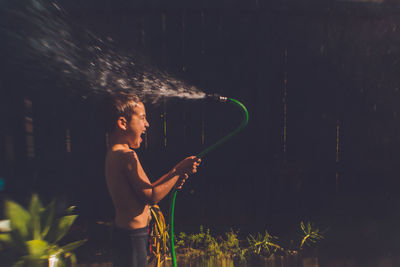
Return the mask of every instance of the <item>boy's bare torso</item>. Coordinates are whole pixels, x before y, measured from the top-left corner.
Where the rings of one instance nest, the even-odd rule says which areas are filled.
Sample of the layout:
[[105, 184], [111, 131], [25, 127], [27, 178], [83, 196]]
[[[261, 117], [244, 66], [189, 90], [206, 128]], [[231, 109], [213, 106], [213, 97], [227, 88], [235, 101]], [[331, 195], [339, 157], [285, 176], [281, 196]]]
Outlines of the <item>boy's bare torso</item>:
[[[105, 165], [105, 171], [107, 186], [113, 202], [115, 210], [115, 226], [126, 229], [133, 229], [145, 227], [147, 226], [150, 214], [149, 207], [140, 198], [134, 188], [127, 174], [127, 171], [136, 172], [144, 172], [140, 164], [134, 151], [124, 148], [112, 147], [107, 153]], [[134, 157], [138, 162], [126, 162], [127, 156], [126, 158], [127, 153], [134, 153]], [[135, 164], [135, 168], [130, 168], [128, 167]], [[133, 157], [127, 157], [131, 159]]]

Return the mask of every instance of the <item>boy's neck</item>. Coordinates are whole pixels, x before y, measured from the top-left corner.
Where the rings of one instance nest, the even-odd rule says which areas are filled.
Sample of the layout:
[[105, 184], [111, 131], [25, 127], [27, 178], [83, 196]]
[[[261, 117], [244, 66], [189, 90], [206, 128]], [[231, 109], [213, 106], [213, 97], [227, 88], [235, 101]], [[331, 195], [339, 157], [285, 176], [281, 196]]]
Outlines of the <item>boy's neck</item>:
[[109, 138], [109, 146], [111, 150], [120, 149], [129, 149], [133, 150], [129, 145], [128, 141], [122, 136], [116, 133], [112, 134], [111, 134]]

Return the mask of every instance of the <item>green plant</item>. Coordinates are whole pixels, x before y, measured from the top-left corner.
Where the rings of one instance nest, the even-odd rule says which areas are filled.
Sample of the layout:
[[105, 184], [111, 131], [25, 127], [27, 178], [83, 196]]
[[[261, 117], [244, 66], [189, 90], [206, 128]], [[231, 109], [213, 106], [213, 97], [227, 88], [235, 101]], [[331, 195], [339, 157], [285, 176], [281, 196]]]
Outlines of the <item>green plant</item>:
[[195, 258], [201, 256], [199, 257], [206, 256], [217, 256], [217, 257], [222, 255], [221, 247], [217, 240], [210, 233], [210, 229], [206, 229], [205, 232], [202, 225], [200, 225], [200, 232], [193, 234], [180, 233], [176, 239], [177, 241], [177, 248], [184, 253], [190, 253], [191, 257]]
[[310, 246], [312, 242], [314, 244], [318, 242], [319, 240], [324, 239], [324, 237], [319, 229], [314, 227], [312, 223], [311, 222], [307, 222], [305, 225], [303, 221], [300, 224], [301, 229], [304, 235], [302, 239], [299, 247], [299, 251], [301, 251], [304, 247], [304, 245], [306, 245]]
[[223, 253], [225, 255], [231, 258], [238, 258], [241, 260], [243, 260], [245, 256], [245, 250], [240, 247], [240, 242], [238, 238], [238, 231], [235, 232], [232, 228], [230, 231], [225, 233], [225, 238], [227, 239], [221, 239], [221, 244], [220, 246]]
[[177, 252], [184, 258], [199, 258], [216, 257], [220, 259], [230, 259], [242, 261], [253, 257], [270, 258], [278, 255], [280, 256], [297, 255], [304, 250], [304, 246], [314, 244], [324, 238], [320, 230], [315, 227], [312, 223], [308, 222], [307, 223], [301, 222], [300, 225], [302, 233], [301, 239], [293, 242], [289, 248], [278, 243], [278, 237], [272, 235], [267, 231], [263, 234], [259, 233], [247, 236], [247, 241], [238, 239], [238, 231], [231, 230], [225, 233], [224, 237], [219, 236], [217, 237], [212, 236], [209, 228], [205, 229], [201, 225], [199, 233], [188, 234], [181, 232], [175, 239]]
[[266, 230], [264, 235], [258, 233], [256, 236], [250, 235], [247, 239], [249, 246], [247, 249], [246, 253], [250, 255], [260, 255], [268, 257], [273, 256], [276, 252], [280, 251], [284, 251], [284, 249], [276, 243], [274, 242], [278, 240], [279, 239], [275, 236], [270, 235]]
[[180, 232], [177, 238], [175, 238], [176, 240], [176, 249], [182, 248], [187, 246], [187, 234], [183, 232]]
[[215, 239], [210, 235], [210, 229], [206, 229], [206, 231], [204, 231], [204, 229], [202, 225], [200, 225], [200, 232], [196, 234], [192, 234], [188, 236], [188, 242], [189, 248], [202, 249], [206, 251], [207, 251], [210, 244], [213, 243], [214, 243]]
[[69, 262], [73, 264], [77, 261], [75, 255], [72, 251], [81, 246], [86, 240], [77, 241], [60, 246], [59, 242], [67, 233], [78, 215], [70, 215], [74, 208], [73, 205], [65, 210], [66, 215], [58, 217], [55, 210], [55, 199], [46, 207], [43, 206], [37, 194], [33, 194], [30, 201], [28, 209], [24, 208], [16, 202], [9, 200], [5, 200], [5, 217], [10, 223], [10, 231], [0, 233], [0, 242], [3, 248], [0, 252], [2, 255], [1, 259], [3, 263], [7, 262], [8, 265], [18, 267], [29, 266], [31, 267], [42, 266], [52, 258], [56, 263], [52, 266], [65, 266]]

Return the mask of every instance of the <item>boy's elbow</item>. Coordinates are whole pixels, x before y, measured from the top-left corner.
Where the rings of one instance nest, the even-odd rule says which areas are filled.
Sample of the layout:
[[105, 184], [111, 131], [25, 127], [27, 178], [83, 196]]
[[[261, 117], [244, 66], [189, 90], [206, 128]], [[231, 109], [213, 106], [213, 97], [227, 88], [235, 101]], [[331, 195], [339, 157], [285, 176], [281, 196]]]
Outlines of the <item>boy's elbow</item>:
[[154, 205], [158, 204], [158, 203], [161, 199], [158, 198], [154, 191], [154, 188], [152, 188], [150, 192], [146, 192], [144, 195], [144, 200], [147, 205]]
[[149, 199], [150, 203], [148, 204], [153, 205], [159, 204], [158, 203], [162, 200], [158, 197], [157, 193], [156, 195], [153, 188], [151, 198]]

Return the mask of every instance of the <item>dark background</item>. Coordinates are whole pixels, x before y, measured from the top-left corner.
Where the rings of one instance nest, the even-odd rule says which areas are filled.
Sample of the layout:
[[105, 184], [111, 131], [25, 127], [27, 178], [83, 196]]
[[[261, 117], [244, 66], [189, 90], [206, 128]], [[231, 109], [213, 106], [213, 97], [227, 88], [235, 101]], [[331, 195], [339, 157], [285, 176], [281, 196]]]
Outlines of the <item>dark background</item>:
[[[103, 37], [111, 36], [125, 52], [131, 47], [143, 54], [158, 67], [208, 92], [213, 92], [239, 99], [249, 109], [250, 121], [247, 128], [227, 143], [205, 157], [199, 173], [193, 176], [178, 195], [176, 207], [176, 231], [197, 231], [200, 224], [210, 227], [216, 232], [227, 231], [231, 226], [245, 234], [267, 230], [285, 239], [294, 239], [301, 220], [312, 221], [322, 229], [328, 229], [323, 247], [345, 254], [391, 255], [398, 252], [399, 199], [398, 186], [400, 151], [400, 75], [400, 6], [392, 1], [269, 1], [119, 1], [60, 1], [77, 27], [86, 28]], [[33, 72], [26, 71], [26, 66], [38, 64], [32, 59], [17, 62], [12, 55], [25, 48], [3, 38], [1, 46], [0, 175], [6, 182], [2, 196], [25, 202], [31, 192], [39, 192], [44, 201], [54, 197], [63, 198], [77, 205], [81, 222], [112, 221], [113, 210], [104, 181], [105, 136], [98, 124], [96, 96], [80, 97], [80, 93], [90, 90], [77, 81], [67, 87], [55, 74], [41, 75], [39, 67]], [[157, 105], [147, 105], [150, 127], [148, 138], [138, 153], [148, 175], [153, 181], [187, 155], [196, 154], [236, 127], [241, 121], [241, 112], [233, 105], [180, 99], [168, 99]], [[169, 203], [167, 198], [160, 203], [167, 216]], [[13, 29], [15, 24], [1, 25]], [[72, 148], [67, 153], [67, 142]], [[167, 131], [162, 131], [165, 122]]]

